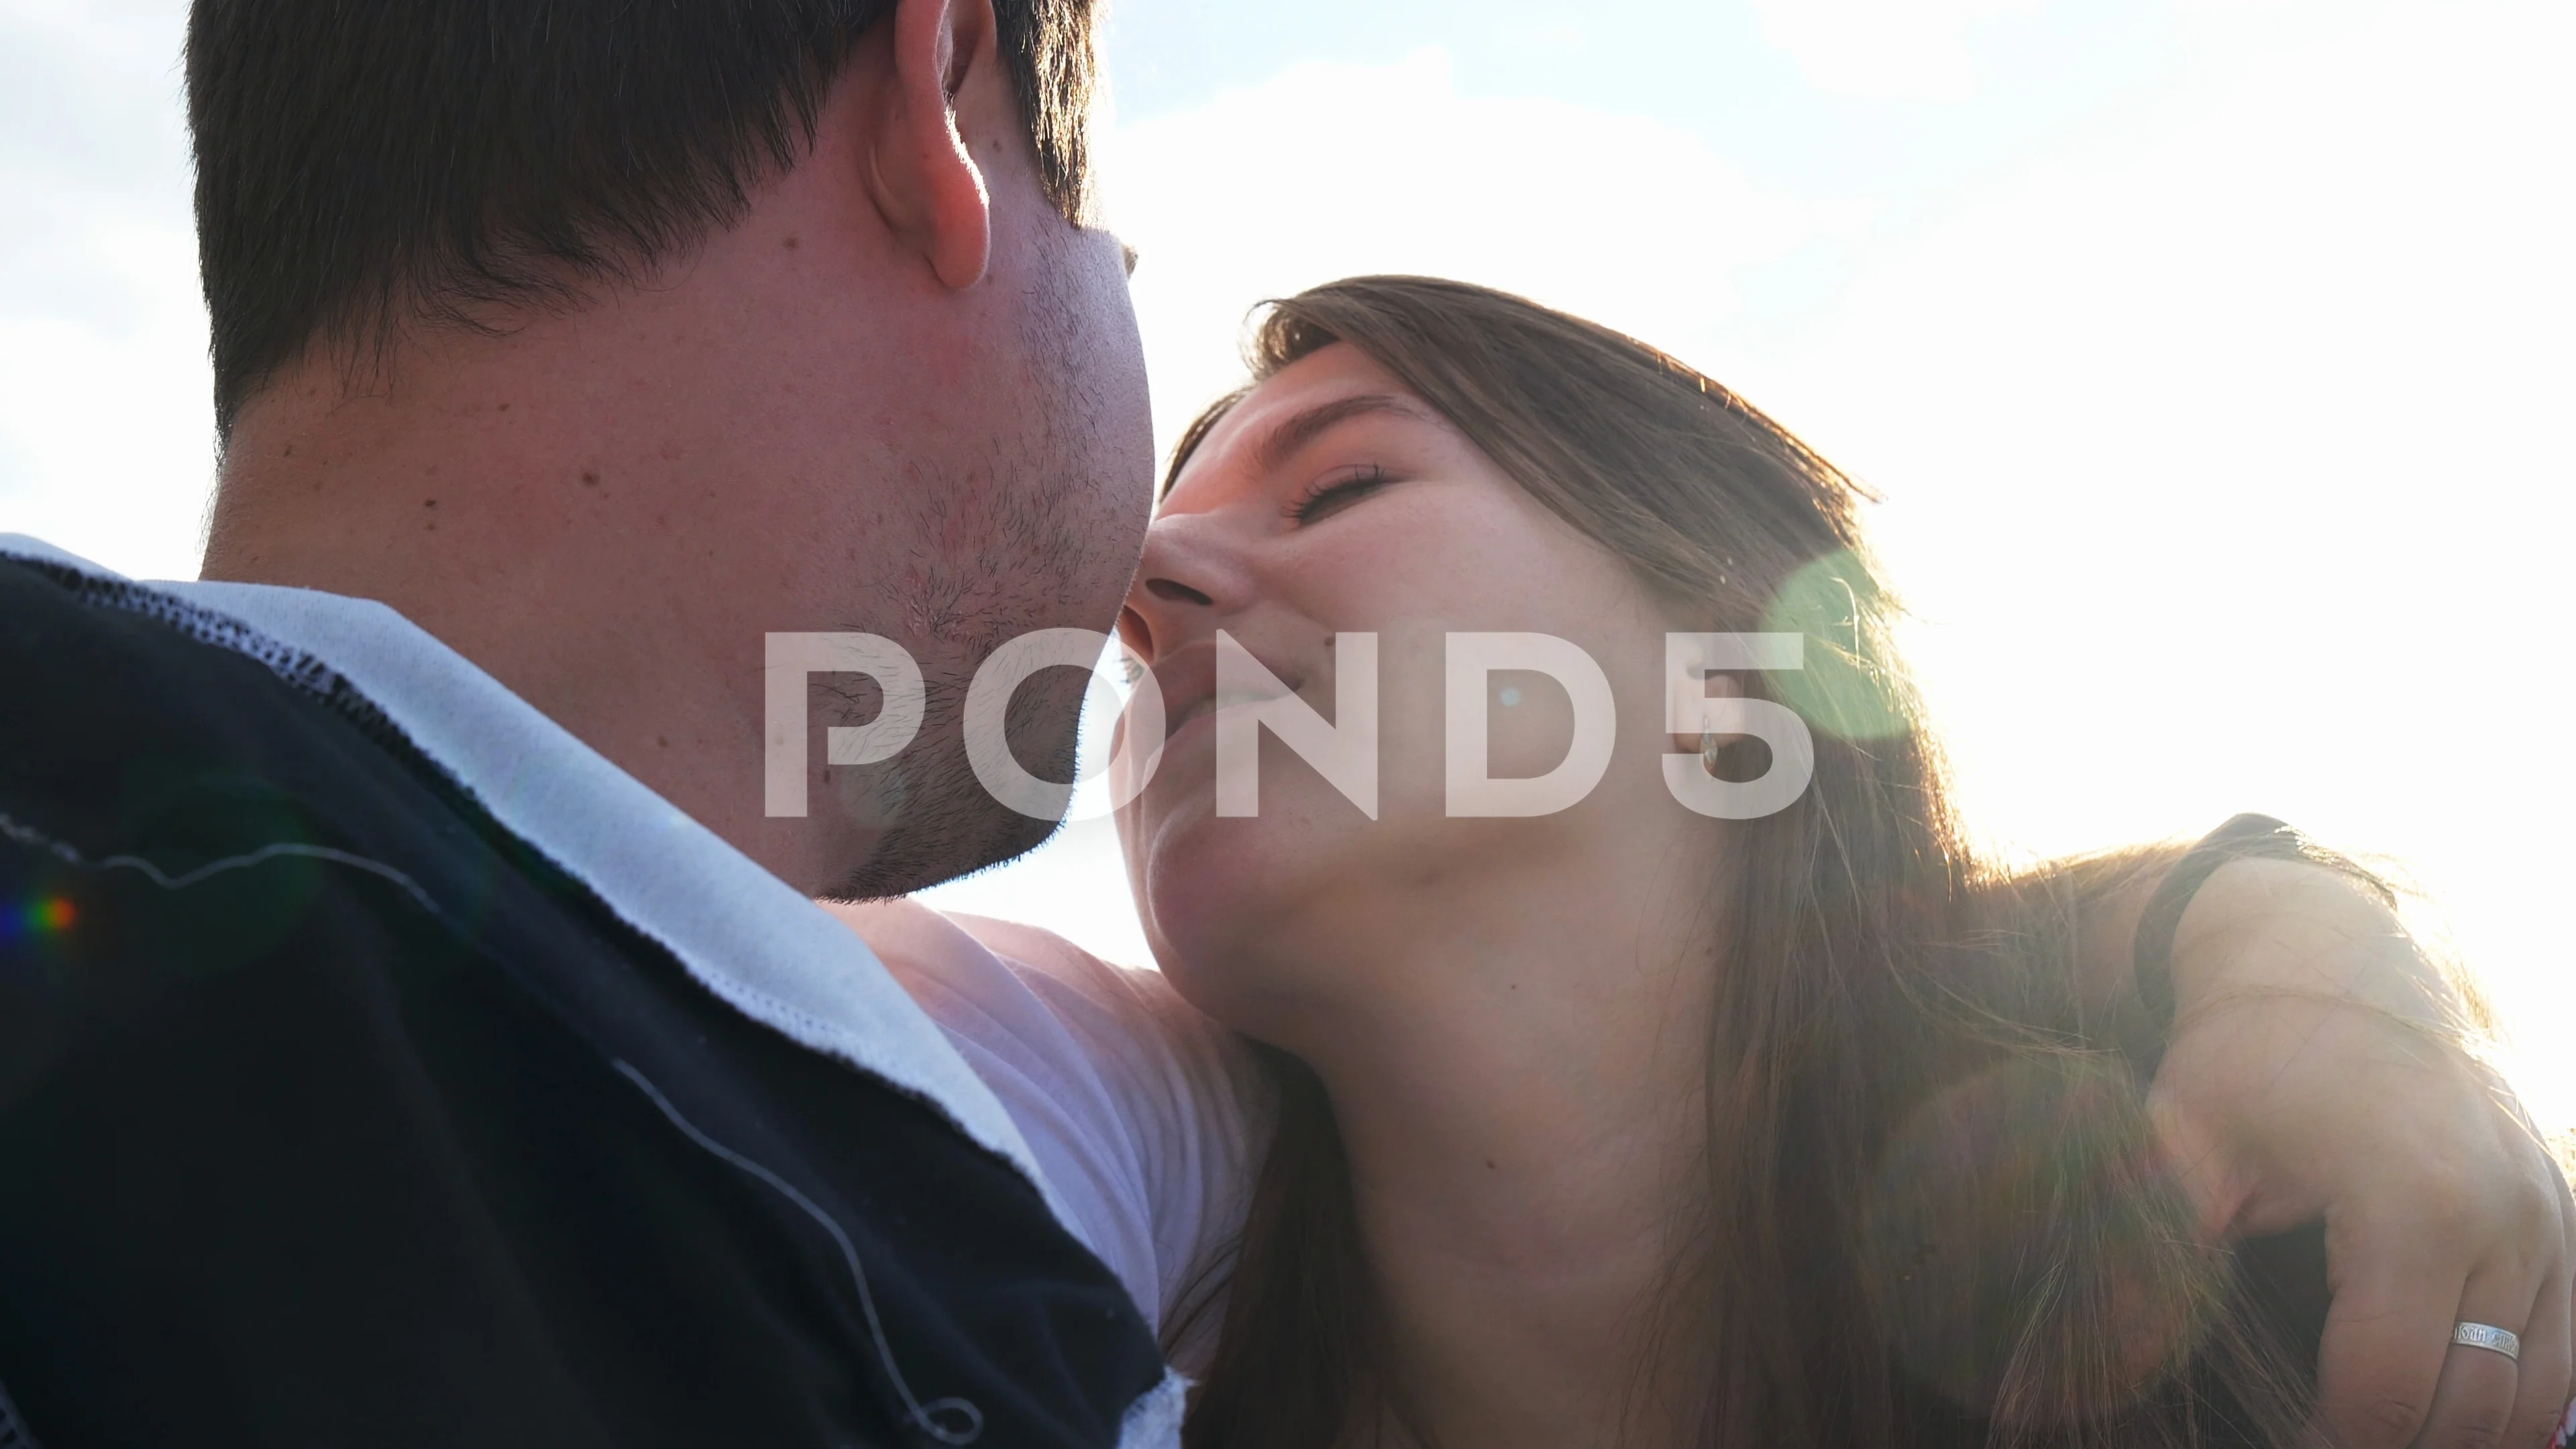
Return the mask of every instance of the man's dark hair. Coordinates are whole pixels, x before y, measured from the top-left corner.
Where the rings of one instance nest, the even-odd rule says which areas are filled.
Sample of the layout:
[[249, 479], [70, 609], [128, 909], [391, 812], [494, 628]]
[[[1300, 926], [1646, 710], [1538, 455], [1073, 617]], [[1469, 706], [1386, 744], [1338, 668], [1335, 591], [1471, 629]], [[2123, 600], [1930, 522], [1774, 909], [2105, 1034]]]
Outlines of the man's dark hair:
[[[193, 0], [186, 56], [202, 275], [211, 318], [217, 428], [227, 440], [244, 400], [267, 378], [324, 340], [375, 356], [414, 321], [491, 328], [495, 307], [575, 305], [589, 284], [637, 275], [743, 215], [754, 185], [795, 164], [810, 145], [823, 95], [861, 35], [894, 11], [892, 0]], [[994, 0], [1000, 53], [1018, 92], [1047, 193], [1069, 218], [1080, 217], [1089, 185], [1086, 122], [1096, 71], [1094, 0]]]

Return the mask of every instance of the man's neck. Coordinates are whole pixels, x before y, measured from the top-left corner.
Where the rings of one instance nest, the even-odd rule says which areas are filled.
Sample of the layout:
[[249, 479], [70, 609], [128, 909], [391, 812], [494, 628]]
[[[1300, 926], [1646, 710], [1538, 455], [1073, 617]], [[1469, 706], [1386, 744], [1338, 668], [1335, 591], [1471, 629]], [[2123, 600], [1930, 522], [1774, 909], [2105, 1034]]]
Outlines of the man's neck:
[[817, 887], [828, 850], [847, 858], [864, 843], [828, 841], [805, 820], [769, 821], [762, 812], [761, 638], [764, 630], [806, 617], [791, 564], [769, 554], [770, 537], [729, 517], [742, 476], [765, 462], [730, 443], [720, 400], [640, 371], [617, 377], [596, 355], [614, 348], [624, 310], [534, 326], [512, 337], [453, 339], [400, 360], [395, 386], [347, 397], [328, 366], [273, 384], [242, 416], [229, 443], [203, 570], [204, 578], [291, 585], [387, 603], [673, 803], [803, 890]]

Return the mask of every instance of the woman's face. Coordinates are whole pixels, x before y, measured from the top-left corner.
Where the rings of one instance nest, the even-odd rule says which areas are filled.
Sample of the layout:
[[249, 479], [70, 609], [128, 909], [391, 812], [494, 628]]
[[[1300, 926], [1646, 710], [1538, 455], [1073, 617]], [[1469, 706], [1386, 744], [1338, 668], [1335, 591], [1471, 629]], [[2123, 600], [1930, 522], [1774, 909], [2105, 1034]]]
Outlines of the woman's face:
[[[1332, 344], [1272, 376], [1229, 412], [1196, 450], [1154, 521], [1121, 627], [1163, 690], [1168, 744], [1154, 776], [1119, 819], [1147, 933], [1174, 984], [1203, 1009], [1254, 1035], [1322, 997], [1401, 990], [1404, 982], [1337, 979], [1354, 933], [1401, 932], [1435, 921], [1470, 930], [1478, 893], [1563, 887], [1605, 870], [1654, 867], [1715, 843], [1708, 822], [1680, 811], [1665, 790], [1664, 630], [1683, 627], [1665, 618], [1623, 563], [1529, 496], [1478, 449], [1356, 348]], [[1580, 802], [1558, 813], [1526, 818], [1449, 818], [1444, 768], [1446, 636], [1468, 632], [1543, 633], [1578, 645], [1606, 674], [1617, 715], [1609, 771]], [[1220, 629], [1327, 721], [1338, 718], [1339, 634], [1376, 634], [1380, 771], [1376, 820], [1266, 730], [1260, 734], [1257, 814], [1220, 816], [1215, 785], [1218, 712], [1259, 703], [1215, 695]], [[1565, 759], [1576, 728], [1569, 692], [1544, 674], [1504, 670], [1484, 678], [1492, 778], [1543, 776]]]

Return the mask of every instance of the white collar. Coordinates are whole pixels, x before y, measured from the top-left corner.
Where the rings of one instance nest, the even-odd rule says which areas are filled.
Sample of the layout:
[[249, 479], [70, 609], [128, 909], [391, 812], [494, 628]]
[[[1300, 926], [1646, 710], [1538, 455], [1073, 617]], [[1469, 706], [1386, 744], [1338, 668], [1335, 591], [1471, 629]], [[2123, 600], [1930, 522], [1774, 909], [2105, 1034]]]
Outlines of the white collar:
[[1012, 1162], [1042, 1193], [1061, 1224], [1080, 1233], [998, 1099], [856, 934], [431, 635], [382, 603], [304, 589], [236, 583], [134, 582], [29, 537], [0, 533], [0, 553], [148, 590], [249, 633], [222, 630], [237, 649], [275, 665], [299, 651], [333, 669], [460, 783], [498, 822], [590, 888], [626, 923], [668, 949], [697, 981], [743, 1014], [812, 1049], [843, 1059], [939, 1108], [974, 1140]]

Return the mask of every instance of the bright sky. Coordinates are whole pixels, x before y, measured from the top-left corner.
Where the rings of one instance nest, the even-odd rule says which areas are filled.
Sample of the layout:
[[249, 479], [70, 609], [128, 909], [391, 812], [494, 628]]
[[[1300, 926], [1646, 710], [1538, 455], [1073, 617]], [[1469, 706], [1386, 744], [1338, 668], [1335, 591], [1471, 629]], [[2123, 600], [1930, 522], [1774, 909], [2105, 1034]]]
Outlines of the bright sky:
[[[1441, 272], [1520, 289], [1654, 339], [1738, 388], [1886, 494], [1881, 539], [1920, 621], [1913, 644], [1980, 830], [2002, 850], [2038, 854], [2202, 830], [2243, 808], [2286, 816], [2335, 844], [2394, 857], [2427, 889], [2518, 1033], [2518, 1075], [2545, 1120], [2576, 1124], [2576, 978], [2567, 926], [2576, 776], [2552, 743], [2576, 706], [2553, 635], [2576, 459], [2566, 399], [2576, 380], [2576, 90], [2563, 83], [2576, 14], [2563, 0], [1592, 0], [1320, 0], [1295, 7], [1122, 0], [1112, 26], [1111, 218], [1145, 253], [1135, 284], [1165, 433], [1235, 375], [1240, 318], [1253, 301], [1356, 270]], [[173, 0], [0, 0], [0, 522], [141, 576], [192, 575], [211, 457], [175, 59], [183, 5]], [[1021, 863], [935, 893], [944, 904], [1035, 919], [1124, 960], [1143, 957], [1106, 823], [1092, 821]]]

